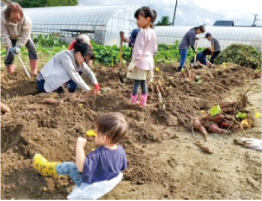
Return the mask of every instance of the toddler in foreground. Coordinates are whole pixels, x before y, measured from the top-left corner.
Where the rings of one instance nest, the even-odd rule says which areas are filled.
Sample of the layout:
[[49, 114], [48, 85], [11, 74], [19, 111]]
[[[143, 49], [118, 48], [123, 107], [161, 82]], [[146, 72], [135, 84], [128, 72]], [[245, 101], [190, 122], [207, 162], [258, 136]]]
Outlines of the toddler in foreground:
[[[127, 167], [127, 160], [125, 151], [122, 146], [117, 143], [124, 137], [128, 129], [128, 125], [123, 114], [115, 112], [113, 113], [108, 113], [101, 116], [95, 121], [95, 130], [97, 134], [95, 138], [95, 142], [99, 147], [88, 155], [86, 157], [84, 148], [85, 148], [87, 142], [86, 138], [78, 137], [76, 145], [76, 163], [72, 162], [48, 162], [42, 155], [38, 154], [34, 155], [33, 164], [34, 168], [43, 176], [49, 176], [68, 175], [78, 187], [67, 197], [70, 199], [97, 199], [113, 189], [121, 180], [123, 175], [122, 173]], [[90, 197], [90, 193], [96, 195]]]

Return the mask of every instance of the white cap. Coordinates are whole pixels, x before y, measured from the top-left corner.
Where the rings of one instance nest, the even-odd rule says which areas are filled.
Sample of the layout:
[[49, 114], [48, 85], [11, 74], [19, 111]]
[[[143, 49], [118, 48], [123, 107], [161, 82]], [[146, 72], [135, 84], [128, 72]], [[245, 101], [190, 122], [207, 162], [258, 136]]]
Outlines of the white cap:
[[84, 34], [79, 34], [81, 35], [77, 36], [77, 38], [82, 39], [83, 42], [86, 43], [91, 46], [91, 41], [88, 35]]

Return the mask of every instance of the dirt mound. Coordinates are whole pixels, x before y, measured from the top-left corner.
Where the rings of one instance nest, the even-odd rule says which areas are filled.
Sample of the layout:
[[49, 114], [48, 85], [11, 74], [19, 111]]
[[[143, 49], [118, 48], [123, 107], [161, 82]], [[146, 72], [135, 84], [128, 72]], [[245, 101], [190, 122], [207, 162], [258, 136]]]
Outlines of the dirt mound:
[[[251, 78], [254, 72], [250, 69], [237, 66], [226, 69], [207, 71], [196, 70], [196, 74], [202, 77], [204, 83], [198, 84], [193, 81], [187, 81], [178, 74], [173, 75], [172, 68], [162, 66], [156, 80], [161, 80], [166, 92], [163, 97], [165, 109], [160, 107], [158, 96], [151, 88], [149, 104], [146, 109], [130, 103], [131, 83], [121, 84], [113, 70], [97, 69], [96, 73], [102, 88], [109, 87], [98, 96], [88, 95], [83, 93], [67, 94], [41, 94], [37, 93], [35, 81], [24, 77], [22, 72], [18, 71], [17, 76], [9, 76], [5, 74], [1, 80], [2, 101], [10, 106], [12, 113], [2, 117], [1, 132], [2, 139], [1, 144], [2, 148], [1, 152], [2, 160], [1, 166], [2, 178], [2, 199], [9, 199], [65, 199], [68, 192], [68, 187], [72, 186], [72, 182], [66, 178], [54, 179], [41, 177], [31, 168], [31, 158], [36, 153], [42, 153], [49, 161], [75, 161], [75, 142], [77, 136], [85, 136], [85, 132], [94, 127], [93, 122], [100, 114], [113, 111], [117, 111], [126, 115], [130, 124], [130, 131], [122, 143], [126, 150], [129, 162], [129, 167], [125, 174], [125, 180], [138, 185], [150, 183], [165, 185], [171, 192], [175, 187], [171, 185], [174, 181], [170, 177], [170, 173], [160, 168], [161, 162], [151, 159], [158, 156], [157, 150], [153, 150], [149, 153], [145, 154], [144, 150], [152, 144], [159, 144], [164, 140], [178, 137], [166, 131], [168, 127], [186, 126], [189, 122], [188, 115], [195, 115], [200, 114], [200, 109], [207, 108], [219, 102], [223, 93], [229, 90], [234, 86], [240, 86], [244, 84], [246, 79]], [[87, 153], [96, 147], [91, 137], [88, 144]], [[42, 102], [47, 98], [52, 98], [58, 101], [54, 104], [46, 104]], [[168, 162], [172, 165], [172, 159]]]

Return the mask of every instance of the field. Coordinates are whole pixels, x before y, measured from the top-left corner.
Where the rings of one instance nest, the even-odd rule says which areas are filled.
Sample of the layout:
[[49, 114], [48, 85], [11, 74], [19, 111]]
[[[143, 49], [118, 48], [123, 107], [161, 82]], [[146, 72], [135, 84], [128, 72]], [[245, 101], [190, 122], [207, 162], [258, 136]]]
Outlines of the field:
[[[130, 131], [122, 143], [126, 150], [130, 166], [124, 174], [124, 180], [112, 191], [101, 199], [261, 199], [261, 153], [257, 151], [240, 147], [232, 143], [235, 138], [246, 137], [261, 138], [261, 124], [257, 123], [255, 127], [244, 131], [239, 130], [230, 132], [229, 135], [210, 134], [206, 143], [200, 133], [195, 132], [195, 138], [190, 129], [185, 128], [181, 119], [186, 113], [200, 115], [204, 103], [207, 108], [226, 100], [234, 100], [242, 90], [250, 88], [252, 93], [248, 96], [250, 103], [247, 107], [251, 111], [261, 111], [261, 79], [253, 79], [254, 70], [231, 64], [227, 69], [206, 71], [196, 70], [197, 74], [201, 75], [204, 82], [200, 84], [184, 79], [178, 74], [174, 74], [174, 66], [166, 64], [159, 65], [160, 70], [155, 76], [164, 78], [162, 82], [165, 90], [163, 97], [166, 109], [161, 109], [156, 92], [150, 91], [150, 100], [147, 108], [142, 108], [129, 102], [132, 83], [121, 83], [115, 73], [113, 68], [98, 67], [93, 69], [103, 89], [101, 94], [96, 97], [78, 93], [74, 95], [67, 94], [42, 94], [37, 92], [35, 81], [26, 77], [20, 65], [18, 64], [16, 76], [7, 75], [2, 63], [1, 74], [1, 91], [2, 101], [11, 107], [12, 112], [2, 116], [1, 123], [1, 195], [2, 199], [65, 199], [75, 184], [66, 177], [57, 179], [41, 177], [32, 167], [32, 158], [35, 153], [42, 153], [49, 161], [75, 161], [75, 141], [78, 136], [84, 136], [86, 131], [93, 128], [93, 121], [100, 114], [112, 111], [118, 111], [126, 115], [130, 124]], [[212, 149], [214, 153], [210, 155], [205, 154], [194, 144], [197, 140]], [[42, 104], [43, 99], [52, 97], [58, 101], [53, 105]], [[88, 139], [87, 154], [95, 146], [92, 139]]]

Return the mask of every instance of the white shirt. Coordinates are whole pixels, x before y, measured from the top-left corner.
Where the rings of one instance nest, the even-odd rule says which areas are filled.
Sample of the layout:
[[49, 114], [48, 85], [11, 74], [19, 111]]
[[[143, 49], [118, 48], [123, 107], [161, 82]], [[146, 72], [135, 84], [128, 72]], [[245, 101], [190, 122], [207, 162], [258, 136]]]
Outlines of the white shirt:
[[45, 65], [40, 72], [40, 74], [37, 79], [39, 80], [44, 79], [45, 81], [44, 88], [47, 93], [51, 92], [59, 88], [60, 87], [65, 83], [72, 79], [77, 85], [79, 87], [86, 91], [90, 91], [90, 88], [85, 82], [82, 78], [79, 73], [81, 70], [85, 74], [90, 77], [91, 81], [94, 85], [98, 83], [96, 78], [94, 74], [90, 68], [88, 67], [86, 63], [85, 62], [82, 66], [78, 66], [74, 56], [74, 54], [73, 50], [67, 50], [58, 53], [46, 64]]

